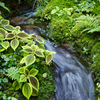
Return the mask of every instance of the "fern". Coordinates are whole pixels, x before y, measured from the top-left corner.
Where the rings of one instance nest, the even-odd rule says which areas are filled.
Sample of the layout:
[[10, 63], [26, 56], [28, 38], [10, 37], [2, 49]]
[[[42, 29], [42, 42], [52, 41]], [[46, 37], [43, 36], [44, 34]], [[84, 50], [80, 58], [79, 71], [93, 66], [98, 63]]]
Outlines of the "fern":
[[100, 26], [99, 26], [95, 28], [94, 28], [87, 32], [89, 33], [100, 32]]
[[7, 76], [13, 80], [15, 80], [19, 81], [20, 75], [19, 68], [15, 67], [12, 67], [7, 69], [7, 73], [6, 76]]

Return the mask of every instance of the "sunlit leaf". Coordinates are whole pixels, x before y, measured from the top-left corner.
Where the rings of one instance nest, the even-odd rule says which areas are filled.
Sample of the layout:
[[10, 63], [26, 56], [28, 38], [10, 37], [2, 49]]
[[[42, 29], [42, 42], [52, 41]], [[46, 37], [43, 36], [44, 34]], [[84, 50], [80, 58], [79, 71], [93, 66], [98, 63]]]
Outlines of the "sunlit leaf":
[[34, 68], [32, 68], [29, 73], [29, 75], [36, 76], [38, 72], [38, 70]]
[[34, 63], [36, 59], [35, 56], [34, 57], [31, 53], [30, 55], [27, 55], [25, 61], [26, 59], [25, 64], [26, 62], [26, 66], [28, 66]]
[[37, 37], [35, 36], [37, 35], [31, 34], [29, 35], [33, 38]]
[[8, 31], [13, 31], [14, 29], [14, 27], [10, 25], [4, 25], [6, 26], [2, 26]]
[[5, 35], [6, 33], [6, 31], [4, 29], [0, 28], [0, 34], [1, 34]]
[[14, 38], [15, 35], [10, 33], [11, 34], [7, 34], [6, 39], [10, 39]]
[[32, 89], [32, 96], [38, 96], [38, 90], [37, 90], [33, 88]]
[[44, 57], [44, 55], [42, 51], [40, 50], [36, 50], [35, 53], [38, 57]]
[[9, 42], [8, 41], [4, 41], [2, 44], [2, 45], [6, 50], [9, 46]]
[[30, 84], [29, 83], [25, 83], [22, 88], [22, 92], [25, 97], [29, 100], [29, 99], [32, 94], [32, 88]]
[[34, 89], [38, 90], [39, 88], [39, 82], [37, 78], [32, 76], [29, 76], [29, 81]]
[[40, 43], [44, 43], [45, 42], [43, 38], [39, 36], [37, 36], [36, 39], [36, 41]]
[[33, 44], [31, 47], [33, 51], [34, 50], [35, 50], [39, 48], [38, 46]]
[[1, 19], [1, 24], [4, 25], [9, 25], [9, 20], [3, 19], [2, 21]]
[[13, 39], [11, 42], [11, 46], [14, 51], [16, 50], [16, 49], [19, 45], [19, 41], [17, 39]]
[[21, 38], [25, 38], [29, 37], [29, 35], [25, 33], [18, 33], [17, 36], [19, 36]]
[[4, 48], [2, 48], [1, 47], [0, 52], [2, 52], [6, 49]]
[[0, 40], [4, 40], [4, 35], [2, 34], [0, 34]]
[[25, 51], [27, 53], [32, 53], [32, 51], [31, 47], [29, 47], [22, 50]]
[[27, 78], [24, 74], [20, 76], [20, 78], [19, 82], [26, 82], [27, 80]]
[[25, 69], [24, 74], [27, 75], [29, 74], [29, 70], [27, 69]]
[[20, 73], [24, 73], [25, 71], [25, 67], [20, 67], [22, 68], [19, 68]]
[[21, 59], [20, 63], [25, 63], [25, 61], [26, 57], [25, 57]]
[[50, 54], [46, 56], [46, 63], [49, 64], [50, 63], [52, 59], [52, 55]]

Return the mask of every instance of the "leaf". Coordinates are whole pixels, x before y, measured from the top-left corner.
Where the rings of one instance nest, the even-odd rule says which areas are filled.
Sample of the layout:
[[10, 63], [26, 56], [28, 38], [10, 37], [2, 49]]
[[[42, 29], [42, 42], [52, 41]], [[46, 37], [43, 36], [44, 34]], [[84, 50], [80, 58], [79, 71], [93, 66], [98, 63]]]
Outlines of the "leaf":
[[29, 100], [29, 99], [32, 94], [32, 88], [30, 84], [29, 83], [25, 83], [22, 88], [22, 92], [25, 97]]
[[53, 9], [51, 12], [51, 14], [55, 14], [58, 10], [57, 9]]
[[19, 69], [20, 73], [24, 73], [25, 71], [25, 66], [20, 68]]
[[1, 34], [5, 35], [6, 33], [6, 31], [4, 29], [0, 28], [0, 34]]
[[11, 11], [5, 6], [6, 5], [2, 2], [0, 2], [0, 6], [2, 7], [9, 12]]
[[20, 63], [25, 63], [25, 61], [26, 57], [25, 57], [21, 59]]
[[9, 46], [9, 42], [8, 41], [4, 41], [2, 44], [2, 45], [6, 50]]
[[42, 37], [38, 36], [36, 37], [36, 41], [40, 43], [44, 43], [44, 39]]
[[14, 38], [15, 35], [10, 33], [11, 34], [7, 34], [6, 39], [10, 39]]
[[24, 74], [28, 76], [29, 72], [29, 70], [27, 69], [25, 69]]
[[38, 96], [38, 90], [37, 90], [33, 88], [32, 89], [32, 96]]
[[38, 70], [34, 68], [32, 68], [29, 73], [29, 75], [34, 76], [36, 76], [38, 72]]
[[45, 79], [47, 77], [47, 73], [44, 73], [43, 76]]
[[12, 85], [12, 87], [15, 89], [13, 90], [18, 90], [20, 87], [19, 83], [16, 81], [14, 81]]
[[4, 37], [4, 35], [2, 34], [0, 34], [0, 40], [5, 40]]
[[26, 66], [28, 66], [34, 63], [36, 59], [35, 56], [34, 56], [31, 54], [26, 56], [26, 60], [25, 63], [26, 61]]
[[18, 100], [18, 99], [14, 97], [13, 96], [11, 100]]
[[2, 21], [1, 19], [1, 24], [4, 25], [9, 25], [9, 20], [7, 20], [3, 19]]
[[38, 47], [38, 46], [33, 44], [31, 47], [32, 50], [36, 50]]
[[17, 36], [19, 36], [21, 38], [25, 38], [29, 37], [29, 35], [25, 33], [18, 33]]
[[36, 52], [35, 50], [35, 54], [39, 57], [44, 57], [44, 55], [42, 51], [41, 50], [37, 50]]
[[11, 46], [14, 51], [16, 50], [16, 49], [19, 45], [19, 41], [17, 39], [13, 39], [11, 42]]
[[38, 90], [39, 88], [39, 82], [37, 78], [32, 76], [29, 76], [29, 81], [34, 89]]
[[2, 48], [1, 47], [0, 52], [2, 52], [6, 49], [4, 48]]
[[50, 54], [46, 56], [46, 63], [49, 64], [50, 63], [52, 59], [52, 55]]
[[29, 47], [22, 50], [25, 51], [27, 53], [32, 53], [32, 51], [31, 47]]
[[10, 25], [7, 25], [3, 26], [5, 29], [9, 31], [13, 31], [14, 29], [14, 27]]
[[20, 76], [20, 78], [19, 82], [26, 82], [27, 80], [27, 78], [24, 74]]

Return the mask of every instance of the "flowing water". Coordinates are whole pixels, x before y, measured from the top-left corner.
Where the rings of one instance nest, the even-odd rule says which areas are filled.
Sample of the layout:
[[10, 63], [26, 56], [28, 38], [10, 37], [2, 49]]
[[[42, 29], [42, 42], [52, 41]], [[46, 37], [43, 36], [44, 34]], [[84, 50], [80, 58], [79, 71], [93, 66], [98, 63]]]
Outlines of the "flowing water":
[[[50, 39], [46, 39], [46, 46], [45, 44], [46, 49], [47, 49], [51, 51], [55, 51], [56, 53], [53, 57], [53, 64], [56, 68], [55, 69], [55, 74], [56, 90], [57, 90], [55, 96], [56, 100], [95, 100], [94, 91], [94, 86], [92, 78], [91, 73], [87, 67], [85, 63], [84, 62], [84, 67], [83, 64], [80, 62], [79, 62], [77, 57], [75, 57], [72, 51], [69, 47], [67, 49], [58, 47], [53, 43], [48, 40]], [[10, 20], [12, 25], [19, 25], [29, 34], [34, 33], [34, 34], [43, 36], [47, 37], [50, 33], [47, 31], [49, 28], [48, 24], [37, 19], [37, 21], [35, 21], [35, 14], [37, 13], [31, 12], [30, 12], [23, 15], [11, 18]], [[33, 18], [33, 22], [32, 20]]]

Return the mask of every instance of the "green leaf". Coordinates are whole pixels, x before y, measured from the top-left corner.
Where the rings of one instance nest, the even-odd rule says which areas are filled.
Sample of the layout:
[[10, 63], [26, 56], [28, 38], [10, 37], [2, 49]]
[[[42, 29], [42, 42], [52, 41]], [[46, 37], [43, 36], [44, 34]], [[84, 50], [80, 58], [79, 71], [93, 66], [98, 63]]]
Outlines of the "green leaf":
[[44, 57], [44, 55], [42, 51], [40, 50], [36, 50], [35, 53], [38, 57]]
[[15, 35], [11, 33], [9, 33], [8, 35], [7, 33], [6, 39], [10, 39], [14, 38]]
[[28, 66], [34, 63], [36, 59], [35, 56], [34, 57], [31, 53], [30, 55], [27, 55], [25, 61], [26, 59], [25, 63], [26, 61], [26, 66]]
[[34, 68], [32, 68], [29, 73], [29, 75], [34, 76], [36, 76], [38, 72], [38, 70]]
[[2, 21], [1, 19], [1, 24], [4, 25], [9, 25], [9, 20], [7, 20], [3, 19]]
[[14, 97], [13, 96], [11, 100], [18, 100], [18, 99]]
[[37, 36], [36, 39], [37, 42], [45, 44], [43, 43], [45, 42], [43, 38], [39, 36]]
[[31, 47], [29, 47], [22, 50], [25, 51], [27, 53], [32, 53], [32, 51]]
[[12, 85], [12, 87], [15, 89], [13, 90], [18, 90], [20, 87], [19, 83], [16, 81], [14, 81]]
[[2, 34], [0, 34], [0, 40], [5, 40], [4, 37], [4, 35]]
[[26, 68], [24, 71], [24, 74], [28, 76], [29, 72], [28, 68], [27, 70]]
[[29, 37], [29, 35], [25, 33], [18, 33], [17, 36], [19, 36], [21, 38], [25, 38]]
[[24, 74], [20, 76], [20, 78], [19, 82], [26, 82], [27, 80], [27, 78]]
[[25, 61], [26, 57], [25, 57], [21, 59], [20, 63], [25, 63]]
[[24, 73], [25, 69], [25, 67], [20, 67], [22, 68], [19, 68], [20, 73]]
[[38, 47], [38, 46], [33, 44], [32, 46], [31, 44], [31, 49], [34, 51], [39, 48]]
[[55, 14], [58, 10], [57, 9], [53, 9], [51, 12], [51, 14]]
[[13, 39], [11, 42], [11, 46], [14, 51], [16, 50], [16, 49], [19, 45], [19, 41], [17, 39]]
[[4, 48], [2, 48], [1, 47], [0, 52], [2, 52], [6, 49]]
[[50, 54], [46, 56], [46, 63], [49, 64], [50, 63], [52, 59], [52, 55]]
[[29, 83], [25, 83], [22, 88], [22, 92], [25, 97], [29, 100], [29, 99], [32, 94], [32, 88], [30, 84]]
[[2, 45], [6, 50], [9, 46], [9, 42], [8, 41], [4, 41], [2, 44]]
[[37, 78], [32, 76], [29, 76], [29, 81], [34, 89], [38, 90], [39, 88], [39, 82]]
[[14, 29], [14, 27], [10, 25], [4, 25], [6, 26], [2, 26], [8, 31], [13, 31]]
[[32, 89], [32, 96], [38, 96], [38, 90], [37, 90], [33, 88]]
[[0, 28], [0, 34], [1, 34], [5, 35], [6, 33], [6, 31], [4, 29]]
[[6, 5], [2, 2], [0, 2], [0, 6], [2, 7], [9, 12], [11, 11], [5, 6]]

